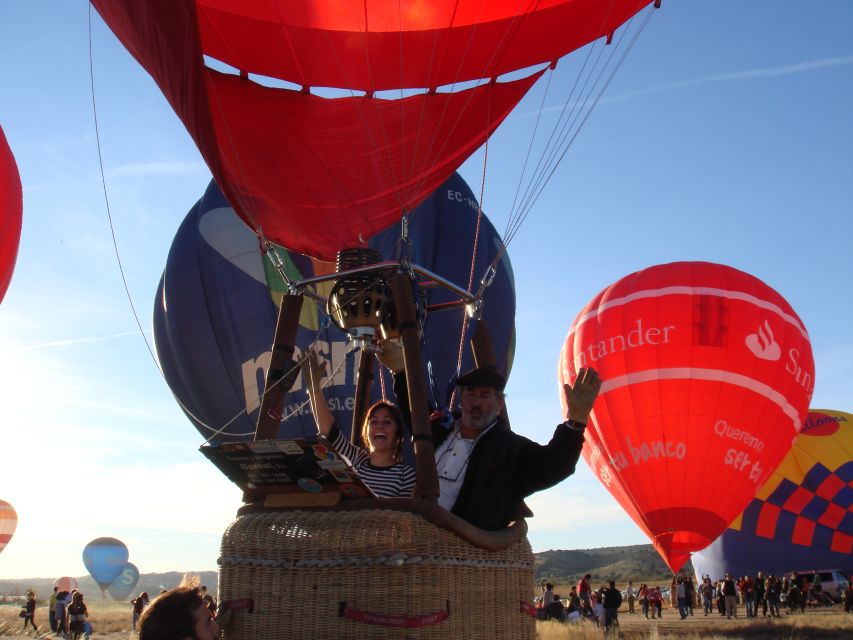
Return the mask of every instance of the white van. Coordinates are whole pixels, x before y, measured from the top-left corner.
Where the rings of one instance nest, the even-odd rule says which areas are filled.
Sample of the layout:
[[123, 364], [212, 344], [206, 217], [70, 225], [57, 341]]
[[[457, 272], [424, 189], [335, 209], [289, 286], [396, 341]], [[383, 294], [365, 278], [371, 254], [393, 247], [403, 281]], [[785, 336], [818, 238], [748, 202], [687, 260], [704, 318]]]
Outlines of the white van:
[[[842, 593], [848, 584], [849, 577], [844, 571], [835, 569], [836, 570], [818, 570], [816, 573], [814, 570], [800, 571], [798, 573], [804, 584], [811, 584], [815, 582], [815, 572], [819, 579], [822, 592], [830, 596], [834, 602], [840, 602]], [[792, 574], [788, 573], [786, 576], [790, 578]]]

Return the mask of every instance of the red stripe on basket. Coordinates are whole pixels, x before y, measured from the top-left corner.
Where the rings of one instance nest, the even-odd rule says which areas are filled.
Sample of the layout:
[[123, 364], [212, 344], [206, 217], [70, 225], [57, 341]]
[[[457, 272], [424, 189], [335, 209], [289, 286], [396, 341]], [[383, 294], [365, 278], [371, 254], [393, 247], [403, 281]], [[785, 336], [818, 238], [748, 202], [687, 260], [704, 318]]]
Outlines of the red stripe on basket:
[[445, 620], [449, 614], [448, 610], [444, 610], [429, 614], [414, 616], [401, 616], [371, 613], [344, 606], [342, 609], [342, 614], [345, 618], [359, 622], [381, 626], [403, 628], [417, 628], [437, 624]]
[[530, 603], [525, 601], [520, 601], [520, 608], [521, 612], [526, 614], [532, 617], [537, 618], [538, 616], [536, 607]]

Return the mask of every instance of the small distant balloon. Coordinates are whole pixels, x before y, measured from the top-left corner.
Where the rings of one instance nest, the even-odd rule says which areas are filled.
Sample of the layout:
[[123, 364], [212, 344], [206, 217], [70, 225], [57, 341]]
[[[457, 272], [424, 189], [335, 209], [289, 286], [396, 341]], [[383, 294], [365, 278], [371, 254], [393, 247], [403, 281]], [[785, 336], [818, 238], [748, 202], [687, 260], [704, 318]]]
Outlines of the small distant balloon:
[[127, 599], [133, 591], [139, 580], [139, 569], [132, 563], [128, 562], [119, 575], [107, 588], [108, 593], [117, 601], [122, 601]]
[[128, 562], [129, 553], [125, 544], [119, 540], [109, 537], [102, 537], [94, 540], [87, 544], [83, 552], [83, 561], [86, 568], [101, 590], [105, 591], [122, 572]]
[[66, 577], [62, 577], [55, 580], [53, 586], [57, 588], [59, 592], [66, 591], [70, 592], [71, 591], [79, 588], [77, 580], [72, 577]]
[[0, 551], [1, 553], [10, 541], [16, 529], [18, 517], [15, 509], [6, 501], [0, 499]]

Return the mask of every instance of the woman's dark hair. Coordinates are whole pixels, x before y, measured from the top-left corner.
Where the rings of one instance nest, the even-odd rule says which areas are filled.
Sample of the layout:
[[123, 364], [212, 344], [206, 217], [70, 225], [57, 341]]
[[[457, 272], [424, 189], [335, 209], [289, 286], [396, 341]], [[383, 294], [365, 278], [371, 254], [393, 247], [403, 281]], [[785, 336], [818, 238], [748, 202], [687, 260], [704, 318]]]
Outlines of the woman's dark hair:
[[139, 630], [138, 640], [182, 640], [186, 638], [195, 638], [195, 622], [194, 615], [198, 608], [205, 606], [198, 587], [180, 586], [156, 597], [143, 612], [138, 620]]
[[380, 400], [369, 407], [365, 414], [365, 417], [362, 424], [361, 435], [362, 441], [366, 447], [369, 443], [369, 426], [370, 420], [376, 411], [383, 408], [388, 411], [396, 426], [395, 441], [393, 452], [394, 459], [398, 462], [402, 462], [403, 450], [402, 443], [404, 419], [401, 410], [395, 405], [384, 400]]

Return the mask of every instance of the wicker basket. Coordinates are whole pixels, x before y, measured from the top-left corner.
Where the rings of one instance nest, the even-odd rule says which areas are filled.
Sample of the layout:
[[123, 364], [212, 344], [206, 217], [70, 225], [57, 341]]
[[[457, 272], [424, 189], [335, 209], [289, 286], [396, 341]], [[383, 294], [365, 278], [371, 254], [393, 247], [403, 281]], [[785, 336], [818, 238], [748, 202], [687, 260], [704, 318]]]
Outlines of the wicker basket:
[[253, 598], [255, 612], [238, 611], [222, 635], [228, 640], [257, 640], [267, 638], [351, 638], [360, 640], [397, 638], [452, 639], [535, 638], [535, 620], [521, 610], [521, 603], [529, 600], [533, 584], [534, 558], [526, 537], [505, 551], [489, 552], [470, 545], [453, 534], [408, 511], [378, 510], [344, 510], [267, 511], [243, 514], [232, 523], [223, 536], [218, 590], [221, 599]]

